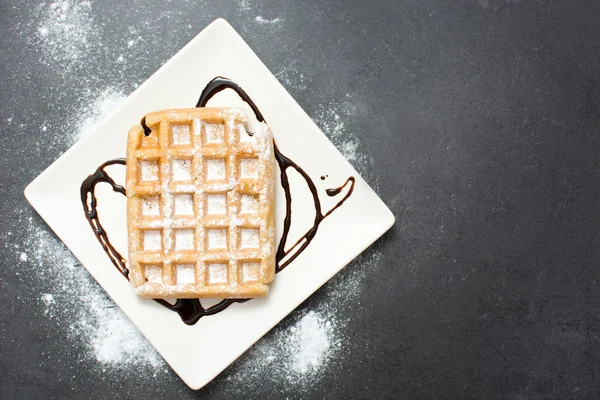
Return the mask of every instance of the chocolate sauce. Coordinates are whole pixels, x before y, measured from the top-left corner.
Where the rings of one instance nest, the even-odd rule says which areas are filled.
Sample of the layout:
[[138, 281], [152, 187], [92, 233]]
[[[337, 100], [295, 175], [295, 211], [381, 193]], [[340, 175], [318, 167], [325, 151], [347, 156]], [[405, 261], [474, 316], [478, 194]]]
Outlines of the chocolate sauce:
[[[275, 157], [280, 169], [281, 183], [285, 193], [286, 209], [283, 232], [278, 247], [276, 255], [276, 273], [281, 271], [300, 255], [313, 239], [322, 221], [343, 204], [350, 196], [354, 190], [355, 178], [350, 176], [343, 185], [337, 188], [326, 189], [326, 194], [331, 197], [340, 194], [346, 187], [350, 187], [345, 196], [328, 211], [323, 214], [321, 204], [316, 186], [308, 174], [298, 165], [280, 152], [274, 142]], [[81, 187], [81, 197], [86, 217], [97, 238], [114, 265], [124, 277], [128, 279], [129, 270], [126, 265], [126, 261], [110, 242], [107, 234], [100, 222], [97, 210], [97, 200], [95, 196], [95, 188], [98, 183], [109, 183], [114, 191], [126, 195], [125, 188], [116, 184], [112, 178], [104, 171], [105, 167], [116, 164], [125, 165], [125, 159], [116, 159], [105, 162], [94, 173], [84, 180]], [[287, 171], [290, 167], [300, 174], [307, 184], [313, 199], [315, 210], [315, 217], [312, 227], [308, 230], [289, 248], [285, 250], [292, 220], [292, 199]], [[242, 303], [251, 299], [226, 299], [208, 308], [203, 307], [199, 299], [177, 299], [174, 305], [163, 299], [154, 299], [161, 305], [177, 313], [185, 324], [193, 325], [202, 317], [216, 314], [224, 310], [234, 303]], [[251, 107], [260, 122], [266, 121], [255, 104], [244, 90], [234, 82], [224, 77], [216, 77], [204, 88], [196, 106], [203, 107], [216, 94], [225, 89], [232, 89]], [[145, 125], [145, 117], [140, 121], [146, 135], [150, 135], [150, 129]]]
[[199, 299], [177, 299], [174, 305], [162, 299], [153, 299], [157, 302], [167, 308], [178, 313], [183, 322], [188, 325], [193, 325], [202, 317], [216, 314], [223, 311], [234, 303], [242, 303], [252, 299], [224, 299], [218, 303], [210, 307], [206, 308], [203, 307]]
[[97, 184], [102, 182], [107, 183], [112, 187], [113, 191], [126, 195], [125, 188], [116, 184], [112, 178], [105, 172], [104, 168], [113, 165], [125, 165], [126, 159], [120, 158], [105, 162], [91, 175], [86, 178], [82, 184], [80, 190], [81, 199], [86, 217], [95, 235], [112, 262], [122, 275], [128, 279], [129, 271], [126, 266], [126, 261], [110, 242], [107, 234], [100, 222], [97, 207], [97, 200], [95, 196], [95, 188]]
[[[275, 157], [280, 169], [281, 184], [285, 194], [286, 204], [286, 214], [284, 220], [284, 227], [277, 251], [276, 256], [276, 272], [281, 271], [300, 255], [309, 244], [313, 240], [322, 221], [336, 209], [343, 204], [352, 193], [354, 188], [355, 178], [351, 177], [339, 188], [325, 190], [330, 197], [339, 194], [350, 182], [350, 188], [345, 196], [330, 210], [323, 215], [321, 204], [316, 186], [308, 174], [298, 165], [280, 152], [275, 143], [274, 148]], [[292, 199], [289, 184], [289, 180], [287, 172], [288, 167], [296, 170], [306, 182], [311, 193], [313, 199], [315, 210], [315, 218], [313, 222], [313, 226], [302, 235], [289, 249], [285, 250], [292, 219], [292, 209], [291, 211]], [[330, 194], [330, 191], [335, 191], [335, 194]]]
[[144, 131], [144, 135], [147, 136], [149, 136], [151, 133], [151, 129], [147, 126], [146, 121], [146, 116], [145, 116], [141, 119], [140, 123]]
[[340, 206], [349, 196], [353, 190], [355, 179], [354, 177], [349, 177], [345, 183], [341, 186], [337, 188], [327, 189], [326, 190], [326, 194], [331, 197], [338, 195], [344, 188], [350, 182], [352, 182], [352, 187], [348, 195], [343, 199], [341, 201], [336, 207], [336, 208]]
[[238, 84], [227, 78], [219, 76], [210, 81], [202, 91], [199, 99], [195, 107], [205, 107], [208, 101], [215, 95], [225, 89], [233, 89], [240, 97], [240, 98], [250, 106], [259, 122], [265, 122], [265, 120], [258, 108], [246, 92]]

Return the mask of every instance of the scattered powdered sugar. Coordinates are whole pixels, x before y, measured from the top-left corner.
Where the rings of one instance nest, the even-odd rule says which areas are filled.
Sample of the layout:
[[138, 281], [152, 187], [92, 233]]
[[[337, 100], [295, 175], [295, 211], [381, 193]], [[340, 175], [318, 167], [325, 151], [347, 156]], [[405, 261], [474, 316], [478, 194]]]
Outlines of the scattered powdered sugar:
[[[164, 361], [141, 335], [121, 311], [109, 302], [95, 302], [91, 304], [90, 312], [92, 316], [91, 326], [87, 325], [87, 321], [79, 320], [80, 324], [75, 328], [80, 334], [88, 336], [94, 355], [97, 361], [104, 366], [109, 366], [121, 370], [126, 369], [134, 365], [139, 366], [143, 364], [154, 369], [164, 367]], [[111, 311], [106, 311], [107, 305]]]
[[40, 297], [41, 302], [43, 303], [45, 308], [44, 312], [47, 316], [50, 313], [53, 307], [56, 303], [56, 302], [53, 295], [48, 293], [43, 293]]
[[259, 15], [255, 17], [255, 21], [259, 23], [260, 24], [277, 24], [281, 22], [281, 18], [275, 18], [271, 20], [266, 19]]
[[[19, 229], [25, 238], [22, 247], [28, 251], [15, 253], [19, 274], [25, 275], [39, 287], [40, 292], [36, 295], [45, 316], [56, 323], [59, 329], [67, 329], [66, 333], [72, 348], [65, 348], [65, 353], [76, 352], [82, 361], [95, 363], [104, 370], [108, 367], [122, 372], [137, 368], [150, 367], [154, 370], [165, 365], [156, 352], [56, 237], [49, 232], [49, 228], [39, 219], [32, 219], [32, 209], [15, 209], [16, 221], [12, 220], [9, 229]], [[65, 77], [70, 77], [70, 70], [86, 68], [86, 58], [93, 47], [99, 43], [98, 29], [93, 20], [92, 5], [89, 1], [66, 0], [42, 3], [35, 8], [29, 26], [36, 33], [25, 40], [40, 50], [43, 62]], [[74, 102], [74, 107], [67, 110], [59, 125], [46, 120], [37, 129], [53, 138], [45, 142], [49, 147], [63, 150], [91, 131], [103, 117], [109, 113], [126, 97], [124, 93], [112, 87], [102, 88], [92, 87], [80, 92]], [[12, 233], [8, 231], [0, 234], [7, 248]], [[37, 143], [39, 151], [46, 151], [45, 147]], [[62, 94], [58, 88], [55, 93], [59, 98]], [[87, 350], [80, 354], [81, 345]], [[28, 121], [21, 121], [20, 128]], [[7, 122], [12, 123], [12, 116]]]
[[75, 127], [71, 136], [71, 142], [73, 143], [82, 138], [94, 130], [100, 121], [111, 113], [127, 97], [125, 93], [112, 87], [102, 89], [85, 91], [82, 95], [83, 107], [74, 112], [68, 122], [68, 126]]
[[241, 361], [235, 364], [234, 372], [225, 379], [229, 381], [234, 381], [234, 385], [228, 385], [226, 389], [233, 391], [238, 391], [245, 386], [255, 387], [265, 384], [264, 379], [279, 386], [309, 389], [310, 385], [322, 377], [323, 368], [335, 357], [342, 347], [342, 339], [341, 330], [346, 325], [325, 312], [312, 310], [295, 314], [293, 325], [277, 328], [274, 334], [267, 335], [244, 356]]
[[306, 91], [307, 87], [307, 82], [308, 80], [306, 76], [303, 72], [292, 69], [286, 67], [280, 71], [274, 74], [274, 75], [286, 88], [293, 95], [297, 93], [301, 93]]
[[92, 13], [90, 1], [64, 0], [40, 4], [35, 11], [37, 26], [37, 33], [35, 37], [35, 44], [40, 46], [44, 54], [46, 61], [61, 62], [68, 68], [72, 62], [84, 57], [90, 47], [90, 41], [96, 34], [92, 24]]
[[251, 10], [251, 6], [249, 4], [249, 0], [240, 0], [239, 3], [240, 12], [241, 11], [249, 11]]
[[313, 118], [315, 122], [328, 137], [341, 153], [373, 188], [377, 193], [378, 189], [378, 182], [374, 173], [373, 158], [362, 151], [362, 145], [360, 141], [358, 133], [352, 131], [347, 128], [346, 123], [354, 118], [356, 107], [348, 101], [342, 102], [332, 101], [328, 104], [319, 108]]
[[[89, 1], [65, 0], [41, 3], [33, 9], [32, 18], [27, 24], [29, 29], [22, 29], [23, 34], [33, 31], [33, 35], [23, 38], [41, 52], [41, 61], [71, 85], [75, 82], [76, 86], [84, 88], [70, 102], [75, 105], [66, 116], [61, 115], [60, 126], [52, 121], [43, 124], [39, 129], [46, 134], [55, 134], [56, 140], [46, 146], [57, 147], [63, 150], [78, 140], [96, 126], [100, 119], [114, 109], [126, 97], [125, 93], [113, 87], [103, 88], [94, 83], [93, 69], [88, 60], [92, 51], [102, 45], [100, 36], [101, 28], [94, 20], [93, 4]], [[58, 87], [47, 87], [50, 95], [47, 101], [64, 102], [65, 91]], [[120, 67], [116, 67], [112, 75], [121, 78]], [[45, 148], [40, 146], [41, 152]]]
[[320, 126], [323, 131], [332, 141], [348, 161], [357, 161], [357, 152], [359, 141], [355, 135], [350, 135], [347, 131], [344, 120], [339, 114], [343, 112], [347, 116], [352, 112], [346, 107], [333, 103], [329, 107], [320, 109], [316, 117], [316, 123]]
[[[18, 218], [15, 229], [22, 229], [25, 238], [22, 247], [28, 249], [26, 253], [15, 252], [15, 257], [19, 262], [18, 269], [27, 278], [52, 291], [39, 293], [38, 298], [45, 316], [56, 323], [59, 329], [68, 329], [65, 333], [70, 340], [64, 344], [70, 344], [74, 347], [65, 349], [66, 353], [76, 352], [83, 345], [86, 351], [78, 355], [81, 361], [96, 363], [99, 368], [117, 370], [121, 373], [141, 368], [149, 368], [152, 373], [165, 368], [163, 360], [153, 348], [120, 310], [107, 296], [103, 290], [57, 238], [51, 234], [40, 219], [34, 220], [31, 215], [32, 210], [20, 210], [15, 210]], [[9, 231], [0, 234], [0, 238], [7, 248], [11, 248], [8, 241], [13, 234]]]
[[52, 318], [54, 317], [54, 313], [56, 302], [53, 294], [45, 293], [43, 293], [40, 297], [39, 299], [43, 306], [44, 312], [44, 313], [47, 317]]
[[43, 293], [40, 298], [47, 306], [55, 303], [54, 297], [53, 295], [48, 293]]
[[300, 319], [296, 325], [292, 326], [289, 330], [290, 334], [287, 339], [290, 352], [293, 356], [294, 361], [291, 367], [295, 371], [299, 373], [306, 373], [315, 371], [322, 365], [326, 358], [331, 356], [331, 351], [332, 346], [336, 346], [340, 343], [335, 343], [336, 338], [332, 337], [332, 327], [331, 322], [313, 311], [310, 311]]
[[76, 100], [81, 106], [74, 105], [63, 112], [60, 119], [49, 116], [50, 121], [45, 121], [40, 124], [35, 124], [31, 121], [23, 120], [18, 124], [19, 130], [18, 135], [32, 135], [36, 137], [44, 137], [44, 140], [36, 140], [32, 142], [32, 150], [38, 154], [46, 156], [50, 152], [57, 154], [66, 150], [77, 141], [92, 132], [97, 127], [98, 123], [126, 98], [125, 93], [111, 87], [103, 89], [83, 90]]

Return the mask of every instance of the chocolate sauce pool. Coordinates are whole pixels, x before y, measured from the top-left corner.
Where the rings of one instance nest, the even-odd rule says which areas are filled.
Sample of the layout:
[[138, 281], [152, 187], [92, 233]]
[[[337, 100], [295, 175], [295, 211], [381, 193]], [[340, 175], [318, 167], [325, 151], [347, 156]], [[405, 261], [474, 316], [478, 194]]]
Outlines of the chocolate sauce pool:
[[[355, 177], [349, 177], [343, 185], [337, 188], [327, 189], [326, 194], [331, 197], [340, 194], [344, 188], [349, 187], [347, 194], [341, 199], [328, 212], [323, 213], [317, 189], [311, 178], [303, 169], [290, 159], [281, 153], [275, 143], [274, 148], [276, 160], [279, 166], [282, 186], [285, 194], [286, 208], [283, 233], [279, 243], [276, 255], [276, 273], [281, 271], [297, 258], [306, 248], [314, 238], [321, 223], [347, 200], [353, 192], [355, 183]], [[96, 237], [112, 262], [121, 274], [128, 279], [129, 271], [126, 265], [126, 261], [111, 243], [101, 223], [97, 209], [97, 200], [95, 196], [95, 188], [98, 183], [108, 183], [115, 192], [126, 195], [125, 188], [116, 184], [112, 178], [106, 173], [105, 168], [112, 165], [125, 165], [125, 159], [120, 158], [105, 162], [91, 175], [82, 182], [80, 193], [85, 215]], [[315, 210], [315, 216], [312, 227], [291, 246], [286, 250], [287, 242], [292, 220], [292, 201], [288, 173], [290, 168], [296, 171], [306, 182], [313, 198]], [[251, 299], [224, 299], [215, 305], [205, 308], [199, 299], [177, 299], [174, 304], [162, 299], [154, 299], [161, 305], [177, 313], [185, 324], [193, 325], [202, 317], [216, 314], [224, 310], [234, 303], [246, 302]], [[204, 107], [214, 95], [225, 89], [232, 89], [251, 107], [258, 121], [265, 122], [264, 118], [255, 104], [244, 90], [234, 82], [226, 78], [218, 77], [210, 81], [201, 94], [196, 107]], [[145, 125], [145, 117], [140, 121], [146, 135], [150, 135], [150, 129]]]

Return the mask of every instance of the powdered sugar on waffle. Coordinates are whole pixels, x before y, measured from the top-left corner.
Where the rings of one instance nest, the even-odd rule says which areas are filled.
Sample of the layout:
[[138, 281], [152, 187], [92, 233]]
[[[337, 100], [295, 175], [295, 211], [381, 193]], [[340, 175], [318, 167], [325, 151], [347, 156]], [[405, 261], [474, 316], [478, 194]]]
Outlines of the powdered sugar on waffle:
[[[160, 205], [158, 196], [153, 196], [151, 197], [147, 197], [142, 200], [142, 215], [149, 216], [158, 216], [160, 213]], [[182, 213], [186, 206], [186, 201], [181, 199], [183, 199], [183, 195], [178, 195], [175, 200], [176, 200], [175, 208], [176, 212]], [[191, 203], [191, 198], [189, 199], [190, 203]]]
[[[180, 194], [174, 196], [174, 211], [176, 216], [189, 216], [194, 214], [193, 206], [193, 198], [191, 194]], [[158, 211], [155, 215], [159, 215]], [[210, 197], [209, 200], [210, 203]]]
[[221, 159], [209, 159], [205, 161], [206, 165], [206, 181], [217, 180], [221, 180], [225, 179], [226, 171], [225, 160]]

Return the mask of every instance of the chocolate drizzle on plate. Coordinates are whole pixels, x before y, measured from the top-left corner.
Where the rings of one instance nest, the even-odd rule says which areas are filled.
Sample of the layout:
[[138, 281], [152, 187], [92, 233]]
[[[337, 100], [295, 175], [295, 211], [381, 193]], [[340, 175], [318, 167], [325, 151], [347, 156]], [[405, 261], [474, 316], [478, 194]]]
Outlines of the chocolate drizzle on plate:
[[[355, 177], [349, 177], [345, 183], [338, 188], [332, 189], [327, 189], [326, 193], [331, 197], [336, 195], [349, 185], [349, 189], [345, 196], [332, 208], [323, 215], [321, 204], [316, 186], [308, 174], [298, 165], [280, 152], [275, 143], [275, 157], [279, 165], [281, 176], [281, 184], [285, 194], [286, 204], [286, 214], [284, 220], [284, 227], [281, 239], [277, 250], [276, 257], [277, 264], [276, 269], [276, 273], [282, 270], [301, 254], [314, 238], [321, 222], [348, 199], [354, 190], [355, 181]], [[290, 189], [289, 180], [287, 172], [288, 168], [296, 170], [306, 182], [313, 198], [315, 210], [315, 218], [312, 227], [307, 231], [290, 247], [286, 250], [286, 246], [292, 220], [292, 209], [291, 211], [292, 199]]]
[[205, 107], [208, 101], [215, 95], [225, 89], [233, 89], [240, 97], [240, 98], [250, 106], [259, 122], [265, 122], [263, 115], [250, 97], [238, 84], [227, 78], [219, 76], [210, 81], [201, 93], [200, 97], [195, 107]]
[[[306, 248], [314, 238], [321, 223], [347, 200], [353, 192], [355, 183], [355, 177], [349, 177], [343, 185], [337, 188], [326, 189], [326, 194], [331, 197], [338, 195], [347, 187], [347, 193], [328, 211], [323, 213], [321, 203], [316, 186], [308, 174], [296, 163], [281, 153], [276, 144], [274, 146], [275, 155], [280, 171], [281, 184], [285, 194], [286, 208], [283, 233], [279, 243], [276, 255], [276, 273], [280, 272], [296, 259]], [[104, 169], [109, 166], [117, 164], [125, 166], [125, 160], [120, 158], [105, 162], [91, 175], [83, 181], [81, 188], [81, 199], [86, 217], [99, 242], [119, 272], [128, 279], [129, 270], [126, 265], [126, 261], [110, 242], [107, 234], [100, 222], [95, 194], [95, 188], [98, 183], [108, 183], [115, 192], [127, 195], [124, 187], [116, 184]], [[306, 182], [313, 198], [315, 210], [315, 217], [312, 227], [305, 232], [294, 244], [286, 248], [292, 220], [292, 201], [288, 173], [290, 168], [296, 171]], [[154, 300], [161, 305], [177, 313], [185, 324], [193, 325], [202, 317], [216, 314], [224, 310], [234, 303], [242, 303], [251, 299], [225, 299], [210, 307], [203, 307], [199, 299], [177, 299], [174, 304], [160, 298]], [[214, 95], [225, 89], [232, 89], [250, 106], [259, 122], [265, 122], [263, 115], [248, 95], [239, 85], [227, 78], [218, 77], [210, 81], [201, 94], [196, 107], [204, 107]], [[146, 135], [150, 135], [150, 130], [145, 123], [145, 117], [140, 121]]]
[[126, 165], [126, 160], [122, 158], [106, 161], [91, 175], [86, 178], [82, 184], [80, 189], [81, 199], [83, 205], [86, 218], [100, 243], [112, 262], [122, 275], [128, 279], [129, 271], [126, 266], [126, 261], [110, 242], [107, 234], [100, 222], [99, 215], [97, 209], [97, 200], [95, 196], [95, 188], [98, 183], [107, 183], [112, 187], [113, 191], [121, 194], [126, 195], [125, 187], [116, 184], [112, 178], [106, 173], [105, 168], [112, 165]]
[[[345, 183], [341, 186], [337, 188], [326, 189], [326, 194], [331, 197], [338, 195], [350, 182], [351, 184], [351, 189], [349, 193], [334, 207], [334, 209], [340, 206], [349, 196], [352, 192], [354, 186], [355, 178], [353, 177], [349, 177]], [[329, 211], [330, 214], [333, 209]]]

